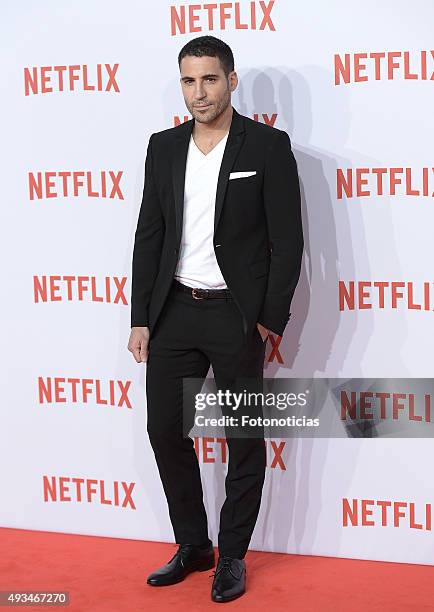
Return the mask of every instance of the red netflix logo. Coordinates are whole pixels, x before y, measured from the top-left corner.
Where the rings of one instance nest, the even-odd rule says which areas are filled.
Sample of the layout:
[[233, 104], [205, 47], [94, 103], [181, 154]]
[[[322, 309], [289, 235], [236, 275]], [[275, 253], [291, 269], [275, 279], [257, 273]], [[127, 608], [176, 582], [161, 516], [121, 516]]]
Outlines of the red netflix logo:
[[363, 420], [384, 419], [400, 420], [404, 419], [409, 421], [426, 422], [431, 422], [431, 406], [432, 400], [431, 395], [425, 394], [420, 398], [416, 398], [414, 393], [399, 393], [362, 391], [360, 392], [341, 390], [340, 397], [340, 416], [342, 420]]
[[103, 480], [84, 478], [60, 476], [51, 476], [43, 475], [43, 498], [44, 502], [63, 502], [80, 503], [84, 502], [102, 505], [110, 505], [122, 508], [129, 508], [135, 510], [136, 506], [132, 497], [132, 493], [135, 483], [130, 483], [114, 481], [109, 483]]
[[227, 2], [183, 5], [170, 7], [170, 19], [171, 35], [208, 31], [217, 29], [225, 31], [227, 22], [232, 25], [235, 30], [263, 30], [268, 29], [272, 31], [276, 29], [271, 17], [271, 11], [274, 5], [274, 0], [267, 2], [262, 0], [258, 2], [252, 1], [248, 3], [234, 2]]
[[347, 281], [339, 280], [338, 287], [339, 310], [354, 310], [371, 309], [375, 308], [380, 309], [389, 309], [422, 310], [431, 311], [432, 296], [431, 295], [433, 282], [425, 282], [421, 284], [416, 284], [412, 281], [405, 282], [401, 281]]
[[334, 85], [365, 82], [375, 80], [394, 80], [398, 78], [405, 80], [434, 80], [434, 50], [423, 50], [419, 52], [399, 51], [360, 53], [351, 54], [347, 53], [342, 56], [338, 54], [334, 54]]
[[120, 184], [120, 182], [124, 171], [108, 171], [102, 170], [98, 173], [90, 171], [55, 171], [46, 172], [28, 173], [28, 180], [29, 196], [30, 200], [49, 198], [86, 196], [96, 198], [104, 198], [125, 200]]
[[124, 291], [124, 287], [128, 277], [106, 277], [98, 282], [98, 280], [95, 276], [54, 275], [50, 276], [33, 276], [34, 299], [35, 303], [44, 302], [67, 301], [84, 301], [85, 295], [88, 299], [85, 301], [111, 303], [115, 304], [120, 303], [127, 305], [127, 301]]
[[[261, 113], [261, 115], [258, 113], [253, 113], [253, 120], [259, 122], [260, 120], [267, 125], [274, 127], [277, 117], [277, 113], [272, 113], [271, 117], [266, 113]], [[179, 115], [175, 115], [173, 119], [173, 123], [174, 127], [186, 122], [192, 118], [185, 114], [182, 120]]]
[[[227, 443], [225, 438], [203, 437], [194, 437], [194, 447], [198, 460], [204, 464], [209, 463], [227, 463], [228, 455]], [[267, 466], [273, 469], [279, 469], [285, 472], [286, 466], [282, 454], [286, 446], [286, 442], [282, 441], [278, 443], [272, 440], [264, 440], [267, 456]]]
[[92, 68], [87, 65], [65, 65], [24, 68], [24, 90], [25, 96], [57, 92], [74, 91], [100, 91], [109, 92], [113, 91], [119, 94], [120, 90], [116, 78], [116, 73], [120, 64], [98, 64]]
[[40, 404], [58, 404], [62, 403], [77, 404], [85, 404], [92, 402], [98, 405], [108, 406], [132, 409], [132, 405], [128, 396], [128, 392], [131, 386], [131, 381], [127, 381], [113, 380], [103, 381], [99, 379], [67, 377], [45, 377], [39, 376], [37, 381], [38, 385], [38, 400]]
[[434, 167], [423, 167], [417, 171], [407, 167], [395, 167], [391, 168], [381, 167], [374, 168], [337, 169], [336, 176], [337, 199], [357, 197], [368, 197], [372, 195], [401, 196], [425, 196], [434, 197], [433, 184]]
[[352, 499], [342, 498], [342, 527], [355, 526], [377, 526], [386, 527], [391, 526], [399, 528], [404, 526], [413, 529], [426, 530], [430, 531], [432, 528], [432, 509], [431, 504], [427, 503], [424, 507], [417, 509], [414, 502], [362, 499]]

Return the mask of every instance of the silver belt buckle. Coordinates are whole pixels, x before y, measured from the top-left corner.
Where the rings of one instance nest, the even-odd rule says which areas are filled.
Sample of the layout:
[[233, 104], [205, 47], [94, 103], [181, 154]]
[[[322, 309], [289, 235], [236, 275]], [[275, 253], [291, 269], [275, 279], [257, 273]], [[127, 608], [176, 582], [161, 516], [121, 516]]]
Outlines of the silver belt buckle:
[[203, 297], [197, 296], [195, 294], [196, 289], [194, 288], [193, 288], [191, 293], [193, 298], [198, 300], [199, 299], [204, 299]]

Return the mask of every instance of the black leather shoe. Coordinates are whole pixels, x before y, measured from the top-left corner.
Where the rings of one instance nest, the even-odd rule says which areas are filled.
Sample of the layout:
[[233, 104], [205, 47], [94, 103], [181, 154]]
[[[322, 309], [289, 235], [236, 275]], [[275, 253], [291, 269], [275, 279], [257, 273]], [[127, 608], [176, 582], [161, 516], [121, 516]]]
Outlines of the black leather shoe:
[[202, 549], [195, 545], [189, 544], [180, 544], [176, 553], [168, 563], [148, 576], [147, 583], [153, 586], [164, 586], [174, 584], [183, 580], [187, 575], [193, 571], [205, 571], [215, 567], [215, 560], [213, 544], [211, 542], [208, 548]]
[[240, 559], [222, 556], [224, 557], [219, 557], [216, 571], [212, 574], [214, 577], [211, 592], [211, 599], [215, 602], [226, 602], [235, 599], [243, 594], [246, 589], [246, 567], [244, 559]]

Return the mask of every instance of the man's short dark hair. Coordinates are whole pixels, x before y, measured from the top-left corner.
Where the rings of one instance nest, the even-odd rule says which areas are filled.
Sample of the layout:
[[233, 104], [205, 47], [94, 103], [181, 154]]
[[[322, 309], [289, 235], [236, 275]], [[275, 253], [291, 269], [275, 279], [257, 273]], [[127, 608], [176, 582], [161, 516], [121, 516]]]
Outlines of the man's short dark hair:
[[195, 38], [186, 43], [179, 53], [178, 58], [178, 64], [180, 68], [182, 58], [186, 56], [194, 56], [199, 57], [203, 56], [218, 57], [227, 78], [230, 72], [234, 70], [234, 58], [231, 48], [223, 41], [213, 36], [206, 35]]

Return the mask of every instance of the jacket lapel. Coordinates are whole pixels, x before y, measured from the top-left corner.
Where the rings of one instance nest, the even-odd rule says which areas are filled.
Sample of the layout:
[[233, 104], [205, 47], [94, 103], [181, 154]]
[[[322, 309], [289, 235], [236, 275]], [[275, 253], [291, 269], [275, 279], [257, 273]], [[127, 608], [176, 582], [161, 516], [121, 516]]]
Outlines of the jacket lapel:
[[[188, 149], [194, 123], [193, 118], [177, 127], [172, 164], [172, 178], [175, 209], [177, 245], [180, 242], [182, 230], [184, 203], [184, 191], [186, 164]], [[245, 130], [244, 121], [244, 117], [240, 114], [232, 106], [233, 110], [232, 119], [218, 177], [216, 192], [215, 212], [214, 221], [214, 234], [215, 234], [222, 210], [230, 172], [235, 161], [243, 140]]]

